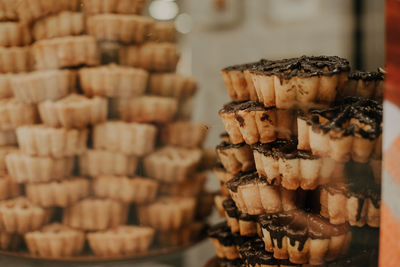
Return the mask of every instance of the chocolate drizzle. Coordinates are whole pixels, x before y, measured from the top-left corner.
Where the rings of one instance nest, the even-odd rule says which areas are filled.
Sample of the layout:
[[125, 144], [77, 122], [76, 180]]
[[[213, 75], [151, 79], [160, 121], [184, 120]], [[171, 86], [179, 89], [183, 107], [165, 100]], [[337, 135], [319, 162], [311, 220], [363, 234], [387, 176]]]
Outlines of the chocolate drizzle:
[[220, 223], [215, 225], [208, 229], [208, 236], [211, 238], [216, 238], [222, 245], [227, 246], [232, 246], [236, 245], [236, 235], [232, 234], [226, 222], [222, 222]]
[[238, 187], [241, 185], [249, 184], [250, 183], [257, 182], [259, 178], [257, 172], [252, 172], [248, 173], [240, 173], [233, 178], [229, 180], [226, 184], [227, 188], [232, 191], [235, 192], [237, 192]]
[[258, 220], [258, 215], [248, 215], [250, 214], [243, 213], [238, 210], [236, 205], [234, 201], [231, 198], [224, 200], [223, 203], [222, 202], [224, 209], [228, 215], [229, 217], [238, 219], [239, 220], [251, 222], [257, 222]]
[[[332, 130], [340, 132], [342, 131], [344, 136], [358, 134], [365, 138], [372, 140], [378, 138], [382, 132], [382, 118], [383, 110], [382, 105], [375, 101], [359, 97], [347, 97], [340, 103], [339, 103], [334, 107], [326, 109], [310, 109], [307, 115], [299, 111], [299, 115], [302, 119], [306, 120], [309, 125], [312, 125], [312, 129], [315, 131], [321, 130], [326, 133]], [[356, 123], [352, 122], [352, 119], [356, 119], [361, 124], [366, 126], [363, 127]]]
[[343, 72], [348, 72], [350, 69], [349, 62], [345, 59], [335, 56], [303, 56], [299, 58], [294, 58], [278, 60], [274, 61], [264, 61], [261, 63], [253, 65], [249, 72], [267, 75], [277, 75], [280, 79], [284, 79], [288, 80], [296, 76], [307, 77], [327, 75], [332, 75], [337, 74]]
[[285, 139], [278, 139], [274, 142], [262, 144], [263, 143], [257, 143], [252, 145], [252, 149], [257, 151], [267, 156], [271, 156], [276, 159], [281, 158], [292, 159], [296, 158], [309, 159], [317, 159], [319, 156], [315, 156], [309, 151], [297, 150], [297, 139], [294, 138], [289, 140]]
[[336, 236], [344, 234], [350, 230], [347, 224], [337, 225], [330, 224], [329, 221], [318, 214], [308, 213], [298, 210], [292, 210], [294, 211], [283, 212], [275, 214], [264, 214], [259, 216], [259, 222], [262, 228], [266, 229], [269, 233], [272, 240], [276, 241], [278, 248], [282, 248], [283, 237], [288, 236], [291, 245], [294, 246], [296, 241], [300, 242], [297, 250], [302, 251], [305, 243], [308, 238], [317, 239], [326, 239], [332, 236]]
[[241, 110], [254, 111], [262, 111], [271, 109], [274, 107], [269, 108], [265, 108], [262, 103], [260, 103], [256, 101], [248, 100], [244, 100], [246, 101], [232, 101], [224, 105], [222, 109], [218, 112], [223, 113], [227, 113], [236, 112]]
[[230, 142], [224, 141], [223, 141], [215, 148], [218, 150], [223, 150], [233, 148], [238, 148], [242, 147], [246, 145], [245, 143], [234, 144]]
[[371, 72], [355, 71], [350, 73], [349, 75], [349, 79], [352, 80], [374, 81], [380, 81], [384, 80], [385, 76], [384, 71], [381, 69], [379, 69], [375, 72]]

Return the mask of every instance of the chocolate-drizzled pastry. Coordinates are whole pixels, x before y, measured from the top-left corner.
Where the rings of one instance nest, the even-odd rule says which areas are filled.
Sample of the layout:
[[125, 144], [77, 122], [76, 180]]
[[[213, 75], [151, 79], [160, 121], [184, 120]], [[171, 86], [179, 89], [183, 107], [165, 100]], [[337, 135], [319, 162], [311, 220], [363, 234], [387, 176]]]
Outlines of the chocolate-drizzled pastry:
[[264, 243], [266, 251], [274, 253], [274, 257], [278, 259], [288, 259], [293, 263], [300, 264], [309, 263], [312, 265], [318, 265], [323, 264], [325, 260], [333, 260], [346, 252], [350, 243], [351, 235], [347, 224], [337, 225], [330, 224], [328, 220], [317, 214], [309, 213], [299, 210], [295, 210], [287, 212], [272, 214], [263, 214], [259, 216], [259, 222], [262, 229]]
[[250, 171], [255, 169], [253, 155], [252, 151], [250, 147], [244, 143], [237, 144], [233, 144], [229, 142], [223, 141], [216, 148], [217, 154], [222, 164], [226, 170], [230, 173], [237, 174], [235, 173]]
[[366, 224], [372, 227], [379, 227], [380, 217], [380, 186], [376, 184], [373, 176], [372, 169], [365, 166], [365, 164], [354, 163], [350, 164], [346, 164], [345, 170], [347, 182], [328, 184], [322, 187], [320, 199], [321, 205], [321, 215], [329, 219], [332, 224], [340, 224], [348, 221], [350, 225], [362, 227]]
[[381, 148], [382, 120], [382, 105], [375, 101], [357, 97], [347, 97], [340, 103], [333, 108], [325, 109], [312, 109], [305, 114], [299, 114], [298, 119], [298, 149], [311, 150], [313, 154], [325, 157], [329, 157], [340, 162], [346, 162], [352, 158], [354, 161], [366, 163], [371, 158], [380, 158]]
[[229, 134], [226, 132], [224, 132], [220, 134], [220, 139], [225, 142], [230, 142]]
[[304, 191], [296, 190], [298, 191], [291, 191], [281, 187], [270, 185], [264, 178], [259, 178], [257, 172], [252, 172], [250, 173], [241, 173], [230, 180], [226, 184], [233, 200], [240, 211], [247, 214], [253, 215], [257, 215], [264, 212], [269, 213], [279, 212], [283, 210], [290, 210], [302, 205], [304, 201]]
[[211, 227], [208, 231], [208, 235], [210, 240], [215, 247], [216, 253], [219, 258], [224, 258], [229, 260], [233, 260], [239, 258], [239, 255], [236, 246], [235, 235], [232, 234], [226, 222], [222, 222]]
[[347, 96], [357, 96], [372, 99], [377, 101], [382, 102], [383, 96], [383, 83], [385, 76], [385, 72], [381, 67], [377, 71], [373, 72], [354, 71], [349, 74], [349, 79], [345, 86], [344, 95]]
[[337, 93], [342, 91], [344, 85], [348, 79], [348, 73], [350, 69], [348, 61], [339, 57], [325, 56], [311, 57], [303, 56], [299, 58], [294, 58], [272, 61], [265, 60], [253, 65], [248, 71], [251, 78], [259, 101], [266, 107], [275, 106], [280, 109], [286, 109], [297, 105], [307, 107], [324, 104], [329, 105], [334, 102]]
[[234, 174], [230, 173], [227, 172], [222, 164], [223, 163], [218, 162], [216, 166], [215, 166], [213, 170], [218, 180], [220, 187], [220, 191], [223, 196], [230, 196], [228, 188], [226, 186], [226, 182], [233, 178], [234, 176]]
[[265, 143], [271, 142], [279, 138], [288, 138], [296, 133], [297, 126], [296, 123], [296, 115], [294, 110], [280, 110], [272, 107], [270, 108], [265, 108], [261, 103], [253, 101], [234, 101], [224, 105], [224, 107], [219, 111], [219, 115], [222, 119], [225, 129], [229, 135], [230, 141], [234, 144], [239, 144], [243, 142], [250, 145], [258, 142]]
[[225, 212], [225, 216], [227, 220], [227, 223], [233, 233], [240, 233], [241, 236], [252, 236], [257, 235], [257, 227], [258, 215], [251, 215], [243, 213], [238, 210], [234, 201], [230, 198], [223, 201], [223, 205]]
[[220, 72], [224, 80], [225, 85], [230, 96], [232, 100], [258, 100], [257, 93], [254, 87], [250, 74], [248, 70], [260, 64], [264, 64], [268, 61], [264, 60], [260, 60], [259, 62], [255, 62], [251, 63], [236, 65], [225, 68]]
[[343, 172], [344, 164], [335, 161], [329, 158], [323, 158], [314, 155], [309, 151], [297, 150], [297, 138], [292, 139], [278, 139], [273, 142], [264, 144], [258, 143], [252, 145], [253, 153], [256, 167], [259, 177], [267, 180], [270, 184], [281, 185], [285, 188], [291, 190], [295, 190], [300, 187], [305, 190], [314, 190], [318, 185], [325, 184], [332, 181], [341, 181], [343, 178]]

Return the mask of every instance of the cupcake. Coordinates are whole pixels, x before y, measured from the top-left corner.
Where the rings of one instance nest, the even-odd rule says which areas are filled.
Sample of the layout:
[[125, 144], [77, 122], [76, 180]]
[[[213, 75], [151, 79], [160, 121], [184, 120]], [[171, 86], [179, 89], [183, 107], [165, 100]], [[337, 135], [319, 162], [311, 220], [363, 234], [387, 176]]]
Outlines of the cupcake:
[[97, 0], [83, 0], [82, 2], [83, 12], [90, 15], [94, 14], [107, 13], [130, 14], [141, 14], [144, 8], [147, 1], [145, 0], [112, 0], [107, 2], [105, 5], [104, 2], [100, 2]]
[[5, 99], [0, 99], [0, 130], [11, 130], [23, 125], [33, 124], [38, 121], [38, 117], [37, 110], [35, 106], [30, 104], [25, 104], [21, 102], [15, 98], [9, 98]]
[[0, 73], [11, 73], [26, 72], [32, 69], [32, 62], [30, 54], [31, 50], [30, 47], [26, 46], [22, 47], [18, 47], [14, 46], [15, 47], [0, 47], [0, 56], [2, 59], [0, 63]]
[[214, 245], [216, 252], [218, 258], [232, 260], [239, 259], [239, 254], [236, 248], [235, 236], [231, 232], [226, 222], [222, 222], [211, 227], [208, 231], [208, 236], [212, 244]]
[[0, 146], [0, 176], [5, 176], [7, 173], [6, 163], [5, 159], [8, 154], [13, 153], [18, 151], [18, 147], [14, 146]]
[[225, 129], [229, 135], [230, 141], [234, 144], [238, 144], [244, 142], [250, 145], [254, 144], [258, 142], [265, 143], [271, 142], [279, 138], [288, 138], [296, 133], [297, 126], [296, 125], [295, 112], [292, 110], [280, 110], [273, 108], [265, 108], [261, 103], [253, 101], [234, 101], [227, 104], [219, 111], [219, 115], [222, 119]]
[[68, 67], [75, 67], [83, 65], [88, 66], [94, 66], [99, 64], [99, 53], [97, 43], [94, 37], [86, 35], [81, 35], [79, 36], [69, 36], [37, 41], [31, 47], [31, 51], [34, 62], [35, 69], [39, 70], [63, 68]]
[[48, 223], [51, 217], [52, 213], [52, 209], [45, 209], [38, 206], [34, 204], [27, 199], [23, 197], [18, 197], [12, 199], [0, 201], [0, 229], [5, 232], [10, 233], [22, 234], [39, 229], [44, 225]]
[[223, 142], [219, 144], [216, 148], [217, 154], [220, 161], [226, 171], [233, 174], [236, 174], [240, 172], [245, 172], [254, 170], [255, 166], [254, 165], [254, 160], [252, 151], [250, 147], [244, 143], [236, 144], [231, 144], [233, 143], [223, 141]]
[[83, 231], [77, 230], [61, 224], [57, 223], [54, 223], [47, 225], [40, 229], [35, 231], [29, 232], [25, 234], [25, 241], [30, 254], [32, 255], [41, 257], [58, 258], [75, 256], [81, 254], [84, 248], [85, 240], [85, 234]]
[[[153, 228], [143, 226], [124, 225], [108, 230], [88, 233], [87, 236], [90, 248], [96, 256], [104, 257], [105, 256], [116, 256], [131, 255], [137, 253], [147, 252], [153, 240], [155, 232]], [[108, 241], [112, 240], [112, 242]]]
[[154, 20], [148, 17], [134, 15], [116, 14], [98, 14], [100, 15], [88, 16], [86, 26], [88, 34], [95, 37], [97, 40], [106, 41], [117, 41], [126, 44], [134, 43], [139, 44], [145, 42], [148, 37], [151, 33], [154, 24]]
[[26, 196], [31, 202], [36, 204], [42, 207], [67, 207], [83, 198], [87, 197], [90, 192], [90, 184], [89, 180], [82, 178], [77, 177], [73, 177], [66, 180], [60, 181], [55, 181], [47, 183], [30, 183], [25, 185], [25, 190]]
[[277, 259], [289, 259], [291, 263], [300, 264], [310, 263], [312, 265], [320, 265], [327, 261], [333, 260], [345, 254], [350, 243], [351, 237], [351, 233], [347, 224], [335, 225], [331, 224], [325, 219], [319, 215], [298, 210], [293, 211], [268, 215], [264, 214], [259, 217], [259, 222], [262, 228], [263, 240], [265, 244], [265, 250], [269, 252], [274, 252], [273, 256]]
[[383, 69], [379, 68], [377, 71], [373, 72], [354, 71], [349, 74], [349, 79], [346, 85], [346, 88], [344, 94], [348, 96], [357, 96], [372, 99], [377, 101], [382, 102], [383, 96], [383, 87], [385, 72]]
[[178, 106], [177, 100], [173, 98], [156, 96], [151, 96], [147, 95], [133, 98], [119, 99], [118, 104], [118, 110], [120, 114], [122, 120], [129, 122], [154, 123], [167, 123], [171, 122], [174, 118], [177, 112]]
[[155, 144], [157, 131], [156, 127], [150, 124], [130, 123], [119, 121], [107, 121], [107, 122], [95, 125], [93, 132], [93, 145], [95, 149], [104, 149], [108, 151], [121, 153], [129, 155], [143, 156], [153, 151]]
[[138, 206], [138, 215], [140, 224], [147, 225], [151, 226], [157, 230], [164, 231], [177, 230], [192, 223], [194, 216], [195, 206], [196, 202], [194, 198], [176, 197], [161, 197], [154, 202], [150, 204]]
[[79, 12], [63, 11], [57, 14], [45, 17], [36, 21], [32, 26], [32, 35], [35, 40], [50, 39], [59, 37], [72, 36], [83, 34], [85, 27], [83, 14]]
[[144, 158], [144, 168], [145, 172], [148, 176], [167, 183], [182, 182], [188, 178], [195, 173], [197, 167], [201, 159], [202, 153], [200, 149], [190, 149], [177, 147], [167, 146], [157, 150]]
[[16, 130], [19, 147], [22, 153], [30, 156], [51, 157], [57, 158], [70, 157], [83, 154], [87, 148], [88, 129], [77, 130], [79, 129], [55, 128], [50, 127], [40, 124], [35, 125], [23, 126], [17, 128]]
[[66, 70], [46, 70], [44, 71], [37, 71], [13, 75], [11, 79], [11, 86], [13, 94], [18, 101], [27, 104], [37, 104], [40, 102], [47, 100], [56, 100], [64, 97], [76, 89], [76, 75], [74, 71]]
[[151, 73], [149, 81], [149, 92], [154, 95], [169, 97], [173, 97], [179, 99], [186, 99], [192, 96], [196, 93], [197, 89], [197, 83], [195, 79], [191, 77], [186, 76], [176, 73]]
[[107, 175], [109, 176], [102, 176], [96, 177], [93, 181], [93, 192], [96, 197], [103, 198], [107, 198], [119, 201], [126, 203], [133, 203], [138, 204], [151, 203], [156, 197], [159, 185], [156, 181], [148, 178], [138, 177], [130, 178], [123, 176], [122, 177]]
[[140, 46], [126, 46], [122, 47], [119, 51], [119, 63], [122, 65], [126, 65], [134, 67], [139, 67], [145, 69], [149, 71], [160, 72], [174, 72], [180, 57], [177, 48], [176, 44], [165, 43], [148, 42]]
[[21, 24], [17, 22], [1, 22], [0, 25], [0, 36], [2, 36], [1, 40], [0, 41], [0, 46], [6, 47], [21, 46], [28, 45], [31, 43], [32, 39], [28, 26], [26, 25]]
[[88, 198], [75, 203], [72, 205], [63, 209], [63, 218], [62, 220], [63, 224], [74, 228], [89, 231], [99, 231], [113, 228], [126, 223], [128, 211], [128, 207], [126, 205], [114, 200], [106, 199]]
[[222, 204], [224, 209], [225, 217], [227, 219], [227, 223], [230, 228], [232, 233], [238, 233], [242, 236], [253, 236], [257, 235], [257, 229], [258, 215], [250, 215], [240, 212], [237, 208], [234, 201], [230, 198], [225, 200], [224, 200]]
[[219, 215], [219, 217], [223, 217], [225, 216], [225, 212], [223, 204], [224, 201], [230, 198], [229, 196], [217, 195], [214, 198], [214, 203]]
[[90, 99], [82, 95], [75, 94], [71, 94], [66, 97], [56, 101], [44, 101], [39, 104], [39, 111], [40, 117], [45, 125], [52, 127], [79, 128], [84, 128], [88, 126], [100, 123], [106, 121], [107, 117], [107, 102], [105, 98], [95, 97]]
[[208, 126], [204, 124], [199, 124], [188, 121], [177, 121], [168, 124], [161, 128], [161, 140], [163, 144], [167, 145], [171, 145], [190, 148], [201, 147], [203, 144], [207, 134], [208, 130]]
[[60, 158], [56, 159], [51, 157], [32, 157], [24, 154], [20, 152], [14, 152], [8, 154], [5, 159], [8, 172], [10, 176], [15, 182], [20, 183], [27, 183], [48, 182], [54, 180], [60, 180], [69, 177], [73, 171], [74, 159], [73, 157], [68, 157]]
[[358, 162], [364, 163], [368, 162], [370, 158], [375, 158], [377, 153], [381, 154], [382, 130], [382, 105], [372, 100], [355, 97], [347, 97], [339, 104], [333, 108], [325, 109], [313, 109], [308, 112], [299, 115], [298, 120], [298, 149], [305, 150], [311, 150], [313, 154], [323, 157], [329, 157], [338, 162], [346, 162], [352, 159]]
[[90, 97], [93, 96], [117, 97], [126, 98], [133, 97], [141, 95], [145, 92], [149, 75], [147, 71], [137, 68], [120, 66], [113, 64], [90, 68], [83, 68], [79, 70], [79, 75], [80, 85], [85, 95]]
[[226, 185], [226, 184], [230, 179], [234, 178], [235, 174], [230, 173], [225, 170], [224, 166], [220, 163], [213, 169], [215, 175], [217, 178], [220, 186], [220, 190], [221, 194], [225, 196], [229, 196], [230, 195], [229, 190]]
[[138, 158], [134, 156], [128, 156], [121, 153], [111, 152], [103, 150], [97, 150], [89, 149], [79, 157], [79, 163], [81, 175], [89, 176], [94, 177], [104, 175], [131, 176], [135, 174], [138, 163]]
[[166, 42], [175, 43], [176, 39], [176, 31], [175, 24], [170, 22], [158, 21], [152, 25], [150, 36], [150, 40], [152, 41], [159, 42]]

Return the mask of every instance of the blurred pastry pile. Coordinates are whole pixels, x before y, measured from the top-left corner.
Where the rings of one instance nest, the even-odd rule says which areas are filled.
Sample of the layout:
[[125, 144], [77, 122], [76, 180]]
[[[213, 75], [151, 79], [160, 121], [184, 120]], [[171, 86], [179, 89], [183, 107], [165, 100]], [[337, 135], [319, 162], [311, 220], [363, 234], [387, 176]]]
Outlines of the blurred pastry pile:
[[204, 219], [211, 212], [212, 195], [205, 190], [206, 172], [214, 159], [202, 149], [208, 126], [190, 121], [190, 111], [185, 104], [194, 96], [197, 86], [194, 78], [175, 73], [179, 55], [173, 23], [156, 21], [141, 15], [146, 5], [146, 0], [0, 0], [0, 223], [0, 249], [5, 250], [19, 250], [25, 246], [31, 255], [42, 257], [68, 257], [91, 253], [97, 256], [121, 256], [144, 252], [153, 246], [178, 246], [195, 240], [204, 229]]

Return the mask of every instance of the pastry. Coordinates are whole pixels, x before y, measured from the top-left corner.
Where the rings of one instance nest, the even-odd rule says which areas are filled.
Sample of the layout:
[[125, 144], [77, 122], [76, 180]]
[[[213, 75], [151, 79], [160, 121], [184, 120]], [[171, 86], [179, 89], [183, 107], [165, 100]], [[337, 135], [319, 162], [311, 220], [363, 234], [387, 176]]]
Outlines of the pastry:
[[17, 138], [14, 130], [0, 130], [0, 146], [8, 146], [17, 145]]
[[209, 128], [206, 124], [195, 123], [188, 121], [177, 121], [168, 124], [161, 128], [161, 140], [164, 145], [171, 145], [185, 147], [190, 148], [201, 147], [203, 144], [207, 134]]
[[230, 198], [229, 196], [217, 195], [214, 198], [214, 203], [219, 215], [219, 217], [224, 217], [225, 215], [225, 211], [223, 206], [223, 202], [229, 198]]
[[55, 100], [64, 97], [75, 90], [76, 86], [76, 76], [75, 72], [68, 70], [49, 70], [45, 71], [38, 71], [13, 75], [11, 79], [11, 86], [13, 94], [18, 101], [29, 104], [37, 104], [40, 102], [47, 100]]
[[202, 236], [205, 229], [205, 226], [203, 222], [194, 222], [178, 230], [158, 232], [158, 243], [162, 246], [170, 247], [174, 247], [186, 245], [190, 244], [192, 242], [198, 241], [201, 236]]
[[15, 198], [21, 195], [21, 185], [15, 182], [8, 176], [1, 176], [0, 179], [0, 201], [3, 200], [5, 200], [11, 198]]
[[0, 232], [0, 250], [6, 251], [10, 251], [17, 250], [22, 242], [21, 243], [22, 239], [21, 236], [17, 234], [11, 234], [4, 232]]
[[220, 190], [221, 194], [225, 196], [229, 196], [230, 195], [229, 190], [226, 185], [226, 184], [230, 179], [234, 178], [235, 174], [230, 173], [225, 170], [224, 166], [220, 163], [218, 163], [216, 167], [212, 170], [214, 170], [214, 173], [218, 180], [220, 186]]
[[22, 46], [29, 45], [31, 42], [32, 38], [29, 29], [26, 25], [21, 24], [17, 22], [3, 22], [1, 23], [0, 24], [0, 46], [7, 47], [18, 46]]
[[107, 122], [95, 125], [93, 132], [93, 145], [95, 149], [104, 149], [108, 151], [121, 153], [129, 155], [143, 156], [153, 151], [154, 149], [156, 139], [157, 129], [154, 125], [148, 124], [132, 123], [128, 123], [120, 121], [107, 121]]
[[85, 95], [90, 97], [93, 96], [117, 97], [126, 98], [133, 97], [141, 95], [145, 92], [149, 74], [145, 70], [136, 68], [119, 66], [114, 64], [113, 64], [91, 68], [83, 68], [79, 70], [80, 85]]
[[312, 265], [320, 265], [327, 261], [333, 260], [346, 253], [351, 239], [351, 233], [347, 224], [335, 225], [331, 224], [325, 219], [319, 215], [298, 210], [293, 211], [268, 215], [266, 214], [259, 216], [259, 222], [262, 229], [263, 239], [266, 251], [275, 253], [272, 255], [277, 259], [289, 259], [291, 263], [302, 264], [309, 263]]
[[86, 35], [79, 36], [69, 36], [37, 41], [31, 47], [31, 51], [34, 62], [34, 66], [36, 70], [55, 69], [67, 67], [75, 67], [84, 65], [87, 66], [99, 65], [99, 52], [97, 43], [94, 37]]
[[83, 14], [79, 12], [64, 11], [54, 15], [48, 16], [36, 21], [32, 26], [32, 34], [35, 40], [50, 39], [60, 37], [71, 36], [83, 34], [85, 27]]
[[221, 141], [226, 142], [231, 142], [230, 139], [229, 134], [226, 132], [224, 132], [220, 134], [220, 137]]
[[126, 65], [134, 67], [139, 67], [150, 71], [161, 72], [174, 72], [180, 56], [179, 55], [176, 44], [166, 43], [147, 42], [140, 46], [123, 46], [119, 51], [119, 63], [122, 65]]
[[373, 72], [354, 71], [349, 74], [349, 79], [346, 85], [346, 89], [345, 90], [344, 95], [351, 96], [356, 96], [373, 99], [377, 101], [382, 102], [383, 96], [383, 87], [385, 72], [383, 69], [379, 68], [377, 71]]
[[87, 19], [86, 28], [88, 34], [94, 36], [97, 40], [108, 41], [118, 41], [125, 44], [135, 43], [138, 44], [145, 42], [149, 35], [151, 34], [154, 20], [148, 17], [135, 15], [113, 14], [98, 14], [100, 15], [89, 16]]
[[17, 128], [16, 132], [20, 150], [25, 154], [31, 156], [39, 156], [59, 158], [66, 157], [71, 157], [76, 155], [80, 155], [86, 151], [87, 147], [88, 129], [77, 130], [79, 129], [55, 128], [49, 127], [42, 124], [35, 124], [37, 125], [22, 126]]
[[25, 104], [21, 102], [15, 98], [9, 98], [5, 99], [0, 99], [0, 130], [9, 130], [17, 128], [19, 126], [30, 124], [33, 124], [37, 122], [38, 118], [37, 110], [35, 106], [30, 104]]
[[222, 222], [211, 227], [208, 231], [208, 235], [211, 242], [214, 245], [216, 252], [218, 258], [232, 260], [238, 259], [240, 257], [238, 251], [236, 247], [235, 236], [231, 232], [226, 222]]
[[44, 1], [38, 0], [19, 0], [16, 6], [16, 11], [20, 22], [24, 24], [28, 24], [33, 21], [39, 18], [49, 15], [57, 13], [63, 10], [68, 10], [75, 11], [79, 8], [80, 4], [80, 0], [48, 0]]
[[118, 110], [120, 114], [122, 120], [129, 122], [156, 123], [166, 123], [171, 122], [174, 118], [176, 114], [178, 106], [177, 100], [173, 98], [156, 96], [151, 96], [147, 95], [133, 98], [120, 98], [118, 102]]
[[300, 114], [298, 118], [298, 149], [305, 150], [311, 150], [314, 155], [318, 155], [324, 157], [329, 157], [338, 162], [346, 162], [352, 159], [355, 161], [365, 163], [371, 158], [376, 158], [377, 153], [381, 154], [382, 130], [382, 105], [372, 100], [355, 97], [347, 97], [339, 104], [332, 108], [326, 109], [312, 109], [308, 112], [304, 114]]
[[41, 257], [57, 258], [75, 256], [81, 254], [84, 248], [85, 240], [85, 234], [83, 231], [77, 230], [67, 226], [57, 223], [53, 223], [48, 225], [47, 225], [40, 229], [35, 231], [29, 232], [25, 234], [25, 241], [30, 254]]
[[223, 142], [219, 144], [216, 148], [217, 154], [220, 161], [226, 171], [233, 174], [236, 174], [240, 172], [245, 172], [255, 170], [253, 154], [251, 148], [247, 145], [245, 143], [235, 144], [228, 142], [223, 141]]
[[75, 203], [72, 205], [63, 209], [63, 218], [62, 220], [63, 224], [78, 229], [89, 231], [100, 231], [126, 224], [128, 209], [127, 205], [121, 203], [110, 199], [104, 199], [88, 198]]
[[195, 172], [198, 165], [201, 159], [202, 153], [200, 149], [191, 149], [168, 146], [162, 148], [157, 150], [144, 158], [144, 169], [146, 174], [150, 177], [154, 178], [163, 182], [171, 183], [182, 182], [186, 179], [190, 177]]
[[261, 103], [253, 101], [234, 101], [227, 104], [219, 111], [219, 115], [222, 119], [222, 121], [232, 143], [237, 144], [244, 142], [247, 144], [251, 145], [258, 142], [265, 143], [274, 141], [278, 138], [288, 138], [297, 133], [297, 129], [295, 111], [291, 110], [280, 110], [273, 108], [265, 108]]
[[146, 4], [147, 0], [113, 0], [109, 1], [105, 0], [83, 0], [83, 9], [84, 13], [91, 14], [108, 13], [131, 14], [141, 14]]
[[131, 255], [137, 253], [147, 252], [153, 240], [155, 232], [153, 228], [142, 226], [126, 225], [122, 225], [124, 226], [119, 226], [113, 229], [102, 231], [88, 233], [87, 238], [88, 238], [89, 246], [96, 256], [114, 256]]
[[10, 153], [16, 152], [18, 151], [18, 147], [16, 146], [0, 146], [0, 176], [4, 176], [7, 174], [7, 170], [6, 166], [5, 157]]
[[376, 184], [373, 176], [372, 169], [365, 166], [365, 164], [360, 164], [354, 163], [350, 165], [346, 165], [346, 182], [328, 184], [322, 187], [320, 198], [321, 208], [321, 215], [329, 219], [332, 224], [341, 224], [347, 222], [351, 225], [360, 227], [366, 224], [372, 227], [379, 227], [380, 221], [380, 186]]
[[148, 178], [138, 177], [131, 178], [123, 176], [116, 176], [106, 175], [97, 177], [93, 181], [93, 192], [96, 197], [103, 198], [108, 198], [126, 203], [133, 203], [137, 204], [150, 203], [156, 198], [159, 185], [156, 181]]
[[225, 200], [224, 199], [223, 203], [225, 218], [227, 219], [227, 223], [233, 233], [238, 233], [242, 236], [253, 236], [257, 235], [257, 229], [258, 215], [250, 215], [240, 212], [237, 208], [234, 201], [230, 198]]
[[195, 202], [196, 202], [194, 198], [182, 197], [161, 197], [151, 204], [143, 205], [138, 206], [138, 215], [140, 223], [144, 225], [148, 225], [156, 229], [156, 230], [165, 231], [177, 230], [192, 223], [194, 218]]
[[251, 215], [257, 215], [264, 212], [268, 213], [272, 213], [291, 210], [302, 205], [304, 200], [304, 191], [299, 190], [297, 191], [293, 191], [280, 187], [269, 184], [266, 179], [259, 178], [257, 172], [252, 172], [248, 173], [240, 173], [226, 183], [231, 196], [239, 210], [244, 213]]
[[335, 161], [329, 158], [325, 158], [313, 155], [310, 151], [297, 150], [297, 139], [291, 139], [289, 140], [279, 139], [271, 143], [263, 144], [259, 143], [252, 145], [254, 155], [255, 165], [260, 178], [266, 179], [270, 184], [277, 185], [281, 185], [285, 188], [291, 190], [295, 190], [300, 187], [305, 190], [313, 190], [319, 185], [337, 181], [342, 181], [344, 178], [344, 164]]
[[26, 196], [31, 202], [36, 204], [42, 207], [67, 207], [83, 198], [87, 197], [90, 192], [90, 184], [89, 180], [82, 178], [77, 177], [73, 177], [62, 181], [55, 181], [47, 183], [31, 183], [25, 185], [25, 190]]
[[1, 60], [0, 65], [0, 73], [12, 73], [25, 72], [31, 70], [32, 62], [30, 54], [31, 50], [28, 46], [21, 47], [17, 47], [0, 47], [0, 56]]
[[0, 0], [0, 21], [14, 21], [18, 19], [18, 17], [16, 11], [16, 7], [17, 1], [13, 0]]
[[60, 180], [69, 177], [73, 171], [74, 161], [74, 157], [68, 157], [60, 158], [56, 159], [51, 157], [32, 157], [24, 154], [20, 152], [14, 152], [8, 154], [5, 159], [8, 172], [10, 176], [15, 182], [20, 183], [27, 183], [48, 182], [52, 180]]
[[200, 172], [202, 173], [197, 173], [188, 178], [182, 182], [176, 183], [164, 183], [160, 184], [160, 193], [163, 195], [173, 196], [194, 197], [199, 195], [202, 191], [206, 182], [207, 178], [207, 176], [205, 172]]
[[48, 223], [51, 217], [52, 213], [52, 209], [45, 209], [38, 206], [32, 203], [27, 199], [23, 197], [18, 197], [12, 199], [0, 201], [0, 229], [1, 229], [8, 233], [24, 234], [24, 233], [36, 230], [40, 228], [44, 225]]
[[12, 89], [11, 82], [13, 75], [14, 74], [0, 74], [0, 99], [5, 98], [9, 98], [13, 97], [13, 93]]
[[313, 105], [329, 105], [333, 103], [337, 95], [343, 91], [344, 85], [348, 79], [348, 73], [350, 69], [349, 62], [345, 59], [334, 56], [325, 56], [311, 57], [303, 56], [301, 57], [274, 61], [266, 60], [261, 61], [249, 70], [259, 102], [263, 103], [265, 107], [275, 107], [279, 109], [286, 109], [295, 106], [309, 107]]
[[192, 96], [196, 93], [197, 89], [197, 83], [195, 79], [191, 77], [186, 76], [176, 73], [151, 73], [149, 81], [149, 91], [151, 94], [169, 97], [172, 97], [180, 99], [186, 99]]
[[111, 152], [103, 150], [97, 150], [89, 149], [79, 157], [79, 163], [81, 175], [84, 175], [94, 177], [104, 175], [131, 176], [135, 174], [138, 163], [138, 158], [134, 156], [128, 156], [121, 153]]
[[49, 100], [39, 103], [39, 111], [40, 117], [44, 124], [51, 127], [80, 128], [84, 128], [89, 125], [94, 125], [106, 121], [107, 117], [107, 99], [99, 97], [89, 98], [82, 95], [75, 94], [71, 94], [57, 101], [51, 101]]
[[175, 43], [176, 37], [176, 29], [174, 23], [170, 22], [158, 21], [157, 20], [152, 27], [150, 35], [150, 39], [151, 41], [160, 42], [168, 42]]

